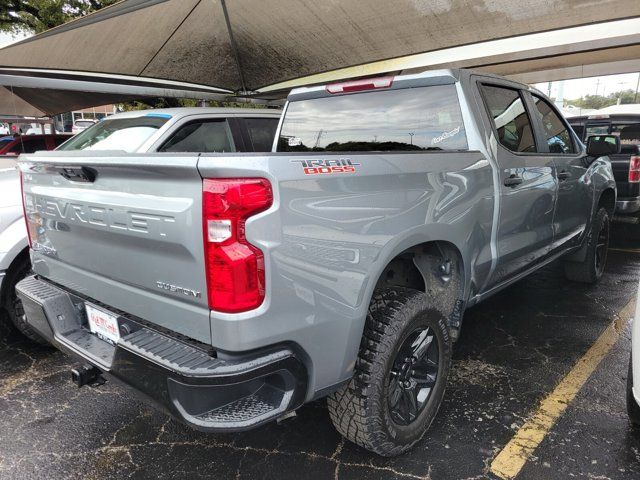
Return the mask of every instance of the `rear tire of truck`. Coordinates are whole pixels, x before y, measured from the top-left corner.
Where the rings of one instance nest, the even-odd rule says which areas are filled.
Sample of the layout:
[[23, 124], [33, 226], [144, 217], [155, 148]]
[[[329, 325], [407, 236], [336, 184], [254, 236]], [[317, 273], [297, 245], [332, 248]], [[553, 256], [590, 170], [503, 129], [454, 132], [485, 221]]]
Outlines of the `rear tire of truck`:
[[430, 305], [428, 296], [424, 293], [413, 289], [398, 287], [387, 287], [375, 293], [370, 305], [362, 340], [352, 379], [328, 398], [329, 413], [336, 430], [349, 440], [382, 456], [394, 456], [406, 452], [422, 438], [435, 417], [443, 398], [451, 362], [451, 341], [445, 317]]
[[586, 240], [586, 254], [584, 260], [580, 262], [570, 261], [565, 261], [564, 268], [566, 278], [572, 281], [594, 284], [598, 282], [602, 276], [606, 265], [607, 253], [609, 245], [610, 231], [610, 218], [608, 212], [604, 207], [600, 207], [597, 212], [592, 222]]
[[632, 362], [630, 357], [627, 381], [626, 398], [628, 416], [631, 424], [640, 429], [640, 406], [636, 401], [634, 397], [633, 391]]
[[28, 276], [31, 271], [31, 267], [28, 257], [20, 260], [13, 267], [6, 279], [8, 288], [4, 306], [13, 325], [25, 336], [32, 341], [40, 345], [49, 345], [46, 341], [32, 329], [26, 320], [22, 303], [16, 294], [15, 287], [18, 282]]

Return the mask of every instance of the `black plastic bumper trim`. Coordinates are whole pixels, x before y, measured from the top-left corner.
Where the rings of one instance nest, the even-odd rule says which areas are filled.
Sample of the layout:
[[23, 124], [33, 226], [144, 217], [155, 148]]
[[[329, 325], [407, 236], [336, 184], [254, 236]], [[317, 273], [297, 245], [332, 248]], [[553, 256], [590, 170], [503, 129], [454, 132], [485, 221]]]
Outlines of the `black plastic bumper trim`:
[[307, 391], [307, 371], [293, 350], [286, 346], [274, 346], [224, 359], [217, 358], [193, 346], [125, 318], [118, 318], [120, 327], [126, 324], [126, 333], [115, 346], [97, 337], [88, 330], [84, 310], [85, 299], [35, 276], [30, 276], [18, 283], [16, 290], [24, 305], [28, 323], [57, 348], [99, 368], [105, 375], [129, 386], [161, 408], [194, 428], [205, 431], [233, 431], [249, 429], [276, 418], [302, 405]]

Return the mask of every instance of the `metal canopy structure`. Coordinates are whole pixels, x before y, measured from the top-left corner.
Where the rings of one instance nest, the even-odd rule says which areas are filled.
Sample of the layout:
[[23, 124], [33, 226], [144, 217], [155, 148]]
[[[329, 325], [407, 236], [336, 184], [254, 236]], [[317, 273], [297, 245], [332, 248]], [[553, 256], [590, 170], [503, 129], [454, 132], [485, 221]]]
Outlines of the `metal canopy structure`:
[[373, 74], [447, 67], [467, 67], [513, 76], [525, 81], [541, 81], [605, 73], [619, 73], [640, 70], [640, 2], [635, 0], [464, 0], [355, 0], [342, 2], [325, 0], [126, 0], [98, 12], [0, 50], [0, 66], [15, 75], [46, 76], [52, 71], [91, 77], [107, 74], [123, 75], [130, 80], [184, 82], [223, 96], [231, 93], [275, 98], [292, 87]]
[[222, 100], [228, 97], [228, 93], [215, 88], [165, 80], [145, 79], [116, 75], [90, 74], [78, 72], [70, 72], [46, 70], [19, 69], [19, 70], [0, 68], [0, 112], [7, 114], [41, 117], [94, 106], [147, 98], [167, 97], [176, 98], [195, 98], [207, 100]]

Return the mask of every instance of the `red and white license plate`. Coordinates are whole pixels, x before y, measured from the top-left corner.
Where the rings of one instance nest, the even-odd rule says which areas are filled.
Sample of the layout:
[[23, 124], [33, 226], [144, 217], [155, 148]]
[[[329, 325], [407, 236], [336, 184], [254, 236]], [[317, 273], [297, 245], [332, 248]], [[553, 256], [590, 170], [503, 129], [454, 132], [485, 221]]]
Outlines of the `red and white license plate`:
[[120, 337], [117, 316], [89, 304], [85, 304], [85, 305], [90, 331], [102, 339], [110, 343], [116, 345]]

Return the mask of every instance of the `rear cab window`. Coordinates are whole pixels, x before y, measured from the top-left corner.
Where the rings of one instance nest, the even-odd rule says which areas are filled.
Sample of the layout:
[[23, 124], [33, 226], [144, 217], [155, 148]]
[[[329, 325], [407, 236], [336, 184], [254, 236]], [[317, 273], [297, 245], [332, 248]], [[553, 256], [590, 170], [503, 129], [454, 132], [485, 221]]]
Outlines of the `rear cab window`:
[[277, 152], [288, 152], [422, 151], [467, 150], [468, 144], [455, 84], [447, 84], [391, 90], [381, 90], [292, 101], [288, 105], [277, 144]]
[[585, 129], [586, 134], [585, 135], [585, 141], [588, 137], [592, 136], [605, 135], [609, 134], [609, 129], [610, 125], [608, 124], [588, 124]]
[[172, 117], [170, 115], [148, 114], [143, 116], [105, 119], [91, 126], [60, 146], [58, 150], [64, 151], [85, 150], [122, 150], [129, 153], [134, 152]]
[[279, 118], [254, 118], [248, 117], [243, 119], [254, 152], [269, 152], [272, 150], [273, 142], [277, 129]]
[[614, 121], [611, 126], [611, 134], [614, 135], [619, 136], [621, 145], [621, 153], [632, 154], [636, 154], [640, 145], [640, 116], [637, 122], [633, 123], [633, 122], [618, 123]]
[[621, 153], [626, 154], [636, 154], [640, 145], [640, 114], [637, 121], [629, 118], [621, 119], [611, 119], [605, 122], [601, 120], [592, 120], [585, 125], [583, 140], [586, 141], [590, 136], [613, 135], [620, 137], [621, 149]]

